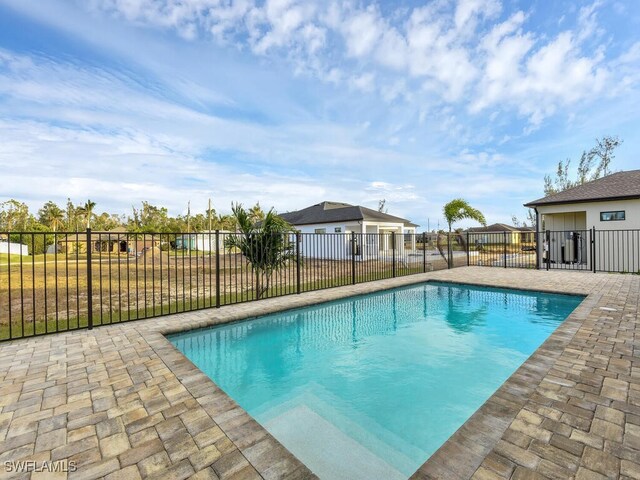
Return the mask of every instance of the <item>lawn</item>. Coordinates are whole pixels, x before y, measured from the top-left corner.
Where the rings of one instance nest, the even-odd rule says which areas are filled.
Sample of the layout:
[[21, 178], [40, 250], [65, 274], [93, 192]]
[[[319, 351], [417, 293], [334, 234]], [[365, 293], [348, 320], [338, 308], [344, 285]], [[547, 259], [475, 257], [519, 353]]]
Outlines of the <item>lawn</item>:
[[[216, 274], [216, 256], [201, 252], [189, 254], [186, 250], [172, 250], [136, 258], [125, 255], [93, 255], [91, 264], [92, 308], [94, 324], [112, 323], [215, 306], [218, 290], [221, 305], [256, 300], [256, 273], [241, 255], [232, 253], [219, 254], [220, 268]], [[37, 257], [23, 257], [23, 263], [11, 261], [11, 267], [0, 267], [0, 340], [38, 333], [83, 327], [87, 325], [89, 308], [87, 256], [74, 254], [67, 256], [46, 255], [46, 262]], [[300, 266], [300, 292], [352, 284], [352, 261], [307, 259]], [[262, 296], [271, 297], [298, 292], [297, 266], [293, 263], [273, 275], [269, 290]], [[356, 283], [393, 277], [393, 264], [389, 261], [356, 261]], [[412, 263], [396, 261], [395, 274], [399, 276], [423, 272], [422, 259]], [[439, 257], [429, 258], [429, 269], [446, 268], [446, 263]], [[466, 258], [456, 258], [457, 264], [466, 263]], [[219, 287], [216, 281], [219, 274]]]

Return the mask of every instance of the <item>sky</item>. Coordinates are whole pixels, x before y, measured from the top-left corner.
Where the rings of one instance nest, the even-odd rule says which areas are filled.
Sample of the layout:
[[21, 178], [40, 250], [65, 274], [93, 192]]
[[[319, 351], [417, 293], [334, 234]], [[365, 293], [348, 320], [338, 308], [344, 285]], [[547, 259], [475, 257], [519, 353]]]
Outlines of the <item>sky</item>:
[[324, 1], [288, 0], [0, 0], [0, 202], [15, 197], [35, 211], [46, 201], [83, 203], [89, 198], [97, 203], [96, 210], [125, 214], [144, 200], [167, 207], [172, 215], [205, 211], [209, 198], [219, 213], [229, 213], [232, 201], [288, 212], [327, 200], [375, 207], [385, 198], [389, 213], [411, 219], [423, 229], [443, 228], [442, 205], [459, 196], [483, 212], [489, 223], [527, 217], [522, 204], [543, 196], [543, 175], [554, 172], [558, 161], [573, 158], [573, 163], [603, 135], [618, 135], [623, 141], [612, 164], [614, 170], [640, 169], [640, 11], [635, 0], [557, 1], [540, 0]]

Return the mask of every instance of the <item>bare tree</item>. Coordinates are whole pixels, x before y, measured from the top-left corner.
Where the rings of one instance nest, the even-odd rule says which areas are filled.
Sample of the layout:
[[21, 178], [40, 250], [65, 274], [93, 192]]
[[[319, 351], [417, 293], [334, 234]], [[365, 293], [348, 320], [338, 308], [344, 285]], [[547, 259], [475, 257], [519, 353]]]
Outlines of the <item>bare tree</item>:
[[[569, 189], [611, 174], [610, 165], [614, 157], [614, 151], [623, 141], [616, 136], [605, 136], [601, 139], [596, 139], [596, 145], [588, 151], [583, 151], [577, 167], [576, 180], [570, 179], [569, 171], [571, 160], [567, 159], [558, 163], [556, 173], [554, 179], [549, 175], [545, 175], [544, 180], [544, 189], [545, 195], [549, 195]], [[597, 159], [597, 165], [594, 164]]]

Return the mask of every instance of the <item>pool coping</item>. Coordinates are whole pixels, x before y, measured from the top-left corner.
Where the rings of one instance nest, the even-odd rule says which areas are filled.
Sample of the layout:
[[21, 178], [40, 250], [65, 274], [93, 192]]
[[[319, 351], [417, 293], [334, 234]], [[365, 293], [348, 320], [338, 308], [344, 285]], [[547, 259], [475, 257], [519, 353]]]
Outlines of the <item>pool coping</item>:
[[[452, 479], [471, 478], [487, 456], [495, 447], [523, 407], [574, 337], [590, 313], [602, 298], [602, 294], [570, 293], [561, 291], [517, 288], [507, 287], [517, 290], [559, 294], [580, 295], [585, 297], [571, 313], [499, 388], [442, 444], [410, 478], [414, 480], [421, 479]], [[490, 286], [482, 283], [466, 283], [477, 286]], [[454, 281], [448, 283], [460, 283]]]
[[[519, 407], [512, 394], [526, 402], [496, 444], [490, 437], [508, 422], [504, 412], [478, 411], [472, 418], [488, 415], [477, 430], [485, 444], [478, 445], [475, 437], [462, 435], [466, 424], [443, 445], [442, 462], [430, 457], [413, 476], [417, 478], [468, 478], [486, 480], [537, 478], [618, 479], [640, 478], [640, 276], [582, 272], [521, 270], [483, 267], [464, 267], [396, 279], [288, 296], [214, 309], [202, 310], [6, 342], [0, 344], [0, 464], [22, 461], [74, 462], [78, 471], [68, 473], [67, 480], [103, 478], [107, 480], [152, 478], [246, 480], [280, 478], [317, 478], [313, 473], [241, 410], [159, 332], [183, 331], [282, 310], [431, 280], [494, 287], [587, 295], [589, 302], [572, 317], [578, 330], [559, 330], [558, 344], [546, 345], [559, 355], [549, 370], [539, 365], [544, 378], [537, 384], [526, 370], [514, 386], [518, 390], [496, 397], [498, 407]], [[213, 419], [212, 414], [224, 425], [224, 432]], [[14, 477], [30, 479], [29, 471]], [[460, 461], [446, 463], [457, 454]]]
[[454, 479], [471, 478], [511, 424], [601, 298], [602, 294], [576, 290], [572, 291], [549, 288], [526, 288], [500, 285], [491, 282], [451, 280], [429, 273], [323, 290], [321, 300], [316, 291], [236, 305], [234, 311], [221, 308], [197, 321], [189, 321], [180, 325], [171, 324], [151, 330], [145, 329], [142, 333], [154, 351], [260, 474], [265, 478], [315, 478], [310, 470], [220, 388], [173, 345], [166, 335], [185, 332], [254, 318], [265, 315], [376, 292], [433, 281], [487, 287], [568, 295], [585, 296], [581, 303], [492, 395], [412, 475], [410, 479]]

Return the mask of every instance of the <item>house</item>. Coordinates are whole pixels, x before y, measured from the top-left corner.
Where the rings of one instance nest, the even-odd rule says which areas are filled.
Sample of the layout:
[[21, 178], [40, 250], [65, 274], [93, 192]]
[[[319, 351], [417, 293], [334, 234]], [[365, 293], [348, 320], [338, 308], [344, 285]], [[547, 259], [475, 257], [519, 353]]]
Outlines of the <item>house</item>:
[[[91, 240], [92, 248], [91, 253], [114, 254], [124, 254], [128, 253], [132, 254], [144, 251], [148, 249], [160, 246], [160, 234], [128, 233], [125, 227], [117, 227], [107, 232], [97, 233], [93, 233]], [[56, 245], [50, 245], [46, 253], [86, 253], [87, 236], [85, 232], [80, 232], [60, 235], [56, 240]]]
[[126, 234], [126, 227], [117, 227], [109, 231], [92, 236], [98, 238], [92, 238], [93, 248], [92, 252], [109, 253], [127, 253], [130, 242]]
[[540, 262], [548, 262], [550, 266], [571, 264], [580, 268], [610, 271], [619, 271], [636, 272], [640, 270], [640, 170], [614, 173], [590, 182], [529, 202], [524, 206], [536, 209], [538, 231], [544, 232], [544, 242], [539, 242], [538, 249]]
[[[339, 259], [349, 258], [354, 254], [358, 260], [402, 253], [408, 248], [415, 251], [415, 235], [417, 225], [406, 219], [360, 206], [337, 202], [326, 201], [300, 210], [278, 215], [301, 233], [301, 252], [304, 257]], [[355, 233], [355, 245], [352, 245], [351, 233]], [[404, 234], [412, 234], [406, 243]], [[317, 235], [326, 235], [323, 239]]]
[[[216, 231], [203, 231], [203, 232], [187, 234], [181, 234], [176, 237], [176, 248], [181, 249], [194, 250], [208, 252], [214, 252], [217, 250], [216, 245]], [[228, 230], [219, 230], [219, 243], [222, 247], [226, 235], [230, 233]]]
[[470, 234], [469, 239], [470, 243], [492, 244], [493, 243], [504, 243], [506, 238], [506, 243], [512, 245], [518, 245], [535, 242], [535, 229], [532, 227], [518, 227], [501, 223], [494, 223], [494, 224], [482, 227], [471, 227], [465, 231]]
[[0, 254], [6, 254], [26, 256], [29, 255], [29, 249], [28, 245], [20, 244], [22, 243], [11, 242], [8, 236], [4, 235], [0, 235]]

